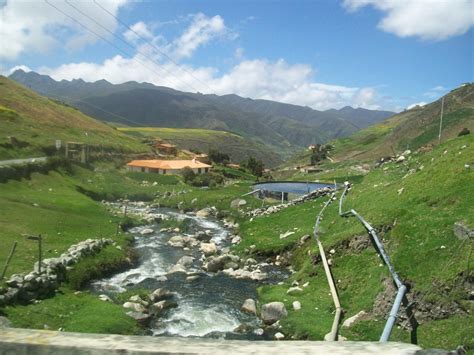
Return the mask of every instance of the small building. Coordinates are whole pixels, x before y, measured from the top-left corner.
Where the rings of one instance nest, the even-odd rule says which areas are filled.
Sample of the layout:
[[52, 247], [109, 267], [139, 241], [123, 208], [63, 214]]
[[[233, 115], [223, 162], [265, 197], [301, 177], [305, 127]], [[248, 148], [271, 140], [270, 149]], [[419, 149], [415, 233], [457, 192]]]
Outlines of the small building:
[[236, 169], [240, 169], [240, 164], [232, 163], [230, 163], [225, 166]]
[[155, 149], [159, 154], [176, 156], [177, 154], [177, 149], [176, 145], [165, 143], [157, 142], [159, 143], [155, 143], [153, 146]]
[[202, 154], [195, 154], [194, 159], [202, 163], [209, 164], [210, 162], [210, 160], [208, 154], [204, 153], [200, 153]]
[[145, 172], [163, 174], [180, 174], [185, 167], [189, 167], [196, 174], [201, 174], [209, 172], [212, 166], [198, 161], [195, 159], [191, 160], [133, 160], [127, 164], [127, 170], [135, 172]]

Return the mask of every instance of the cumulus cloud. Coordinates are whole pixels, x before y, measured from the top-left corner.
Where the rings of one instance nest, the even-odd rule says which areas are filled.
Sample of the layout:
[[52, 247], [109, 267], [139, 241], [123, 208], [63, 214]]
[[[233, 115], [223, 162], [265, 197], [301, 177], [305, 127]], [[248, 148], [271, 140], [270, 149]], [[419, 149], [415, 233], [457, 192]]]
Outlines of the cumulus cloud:
[[134, 43], [140, 39], [141, 38], [148, 40], [150, 40], [154, 38], [154, 37], [153, 33], [149, 30], [147, 25], [144, 22], [140, 21], [131, 26], [130, 25], [131, 31], [130, 29], [125, 32], [123, 34], [126, 40], [130, 42]]
[[[0, 29], [0, 59], [9, 61], [14, 60], [24, 53], [29, 52], [47, 53], [57, 46], [62, 45], [72, 50], [77, 50], [88, 44], [93, 43], [99, 40], [96, 36], [86, 30], [76, 22], [43, 1], [29, 1], [19, 0], [17, 1], [7, 1], [0, 9], [1, 24]], [[117, 25], [116, 20], [110, 16], [104, 16], [104, 12], [91, 1], [70, 2], [81, 11], [100, 23], [109, 30], [115, 32]], [[64, 1], [50, 0], [49, 2], [57, 8], [73, 17], [97, 33], [105, 37], [110, 36], [110, 34]], [[117, 14], [120, 7], [124, 5], [126, 0], [118, 0], [114, 1], [106, 1], [100, 4], [113, 14]]]
[[474, 25], [473, 4], [472, 0], [365, 0], [344, 0], [343, 6], [350, 11], [356, 11], [365, 6], [372, 6], [385, 14], [377, 26], [382, 30], [392, 33], [400, 37], [418, 37], [425, 40], [443, 40], [453, 36], [461, 35], [465, 33]]
[[373, 109], [381, 108], [381, 99], [374, 88], [367, 88], [349, 87], [319, 83], [313, 80], [313, 70], [310, 65], [302, 64], [289, 65], [285, 60], [270, 61], [262, 59], [242, 61], [230, 69], [227, 73], [221, 74], [215, 69], [210, 67], [201, 67], [197, 68], [187, 65], [177, 65], [171, 62], [161, 62], [151, 61], [137, 54], [134, 58], [125, 58], [119, 55], [106, 60], [102, 63], [75, 63], [67, 64], [54, 68], [39, 68], [40, 72], [51, 76], [56, 80], [81, 78], [87, 81], [95, 81], [101, 79], [105, 79], [113, 83], [120, 83], [132, 80], [140, 82], [150, 82], [156, 85], [166, 86], [185, 91], [220, 94], [221, 95], [234, 93], [244, 97], [272, 100], [311, 107], [317, 109], [339, 108], [348, 105]]
[[170, 45], [168, 49], [174, 56], [177, 59], [190, 58], [199, 46], [204, 45], [212, 40], [220, 37], [229, 36], [235, 38], [236, 34], [232, 33], [226, 26], [222, 17], [218, 15], [211, 17], [209, 17], [201, 13], [193, 15], [192, 21], [189, 27], [183, 32], [181, 36], [174, 40]]

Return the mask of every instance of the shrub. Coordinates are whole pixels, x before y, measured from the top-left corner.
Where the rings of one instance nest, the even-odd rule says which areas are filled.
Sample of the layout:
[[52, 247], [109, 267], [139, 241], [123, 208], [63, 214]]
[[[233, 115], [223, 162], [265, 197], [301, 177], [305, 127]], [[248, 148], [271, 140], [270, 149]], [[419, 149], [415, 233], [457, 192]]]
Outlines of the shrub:
[[229, 155], [224, 153], [222, 153], [214, 149], [210, 149], [208, 153], [208, 156], [211, 161], [217, 164], [224, 164], [229, 162], [230, 160]]
[[188, 183], [194, 180], [196, 176], [196, 175], [192, 169], [188, 167], [186, 167], [182, 170], [182, 174], [181, 172], [184, 181], [187, 183]]
[[258, 160], [253, 157], [249, 157], [245, 165], [254, 176], [260, 177], [263, 175], [264, 165], [262, 161]]

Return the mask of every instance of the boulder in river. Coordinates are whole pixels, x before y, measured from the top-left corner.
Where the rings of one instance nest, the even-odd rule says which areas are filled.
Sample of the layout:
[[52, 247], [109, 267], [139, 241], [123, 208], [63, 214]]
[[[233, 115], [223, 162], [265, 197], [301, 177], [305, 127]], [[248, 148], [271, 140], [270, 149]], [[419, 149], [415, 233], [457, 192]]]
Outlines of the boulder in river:
[[185, 273], [187, 272], [185, 266], [184, 266], [181, 264], [175, 264], [168, 272], [168, 274], [179, 273]]
[[142, 235], [146, 235], [151, 234], [155, 231], [154, 230], [150, 228], [146, 228], [140, 231], [141, 236]]
[[151, 316], [147, 314], [140, 312], [129, 311], [129, 312], [125, 313], [129, 316], [133, 318], [141, 325], [145, 327], [146, 326], [147, 326], [151, 319]]
[[194, 257], [185, 255], [178, 260], [177, 265], [181, 265], [185, 267], [187, 267], [191, 266], [194, 260]]
[[124, 308], [128, 308], [131, 309], [136, 312], [140, 312], [144, 313], [146, 310], [145, 308], [142, 304], [134, 302], [125, 302], [123, 305]]
[[168, 290], [161, 288], [159, 288], [155, 290], [149, 295], [151, 302], [155, 303], [160, 301], [170, 299], [174, 297], [175, 295], [175, 293]]
[[175, 301], [169, 300], [162, 300], [151, 305], [150, 308], [150, 313], [155, 314], [153, 315], [158, 315], [162, 314], [165, 310], [178, 307], [178, 305]]
[[255, 314], [257, 314], [256, 304], [254, 300], [252, 299], [246, 299], [243, 304], [241, 308], [241, 311], [248, 313]]
[[201, 243], [201, 245], [200, 250], [207, 256], [218, 253], [217, 252], [217, 248], [215, 244], [215, 243], [210, 242], [212, 243]]
[[212, 211], [210, 208], [204, 208], [196, 212], [196, 216], [204, 218], [209, 217]]
[[184, 247], [185, 243], [184, 238], [183, 236], [178, 235], [176, 236], [171, 237], [167, 243], [169, 245], [174, 247], [178, 247], [180, 248]]
[[273, 302], [262, 305], [261, 312], [261, 318], [264, 323], [268, 325], [270, 325], [287, 316], [287, 311], [284, 304], [281, 302]]

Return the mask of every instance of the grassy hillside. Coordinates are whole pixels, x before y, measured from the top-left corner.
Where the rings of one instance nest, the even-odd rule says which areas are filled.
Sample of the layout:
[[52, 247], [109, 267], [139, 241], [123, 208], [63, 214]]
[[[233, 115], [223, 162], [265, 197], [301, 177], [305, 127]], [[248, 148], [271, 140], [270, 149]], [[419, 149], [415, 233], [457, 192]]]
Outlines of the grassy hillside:
[[137, 140], [120, 132], [109, 126], [85, 115], [75, 109], [39, 95], [7, 78], [0, 75], [0, 159], [45, 155], [54, 151], [55, 140], [59, 139], [63, 141], [75, 141], [84, 142], [102, 149], [126, 152], [142, 152], [147, 151], [148, 147], [142, 144]]
[[[30, 272], [37, 259], [38, 247], [36, 242], [26, 239], [26, 235], [41, 235], [43, 239], [43, 258], [57, 257], [68, 249], [71, 245], [88, 238], [113, 238], [121, 249], [109, 246], [94, 257], [80, 261], [68, 275], [69, 282], [63, 285], [58, 293], [53, 297], [34, 304], [4, 307], [0, 303], [0, 315], [6, 315], [15, 327], [20, 327], [56, 330], [60, 327], [69, 331], [128, 334], [136, 334], [141, 331], [134, 320], [125, 315], [125, 309], [119, 305], [103, 302], [87, 290], [76, 292], [78, 287], [95, 275], [99, 275], [105, 270], [116, 269], [129, 263], [128, 248], [131, 240], [121, 232], [117, 235], [117, 223], [131, 223], [129, 219], [113, 215], [99, 202], [91, 198], [112, 200], [125, 197], [135, 200], [151, 200], [157, 193], [174, 190], [181, 181], [179, 177], [131, 173], [114, 169], [110, 170], [103, 166], [95, 171], [72, 165], [72, 170], [64, 171], [60, 169], [47, 174], [33, 173], [29, 179], [13, 180], [0, 184], [0, 260], [2, 267], [14, 243], [18, 244], [6, 274], [5, 280], [15, 273]], [[151, 185], [156, 181], [157, 185]]]
[[[397, 152], [399, 153], [407, 149], [415, 150], [424, 145], [438, 142], [438, 138], [441, 109], [441, 99], [422, 107], [416, 107], [393, 116], [385, 121], [358, 132], [349, 137], [340, 139], [333, 142], [335, 149], [334, 154], [336, 159], [341, 159], [345, 160], [354, 159], [358, 160], [379, 158], [383, 156], [392, 155]], [[444, 103], [443, 128], [441, 141], [443, 142], [454, 137], [465, 127], [474, 132], [474, 84], [468, 84], [452, 91], [445, 96]]]
[[[454, 222], [461, 221], [474, 228], [474, 197], [472, 193], [474, 145], [474, 134], [447, 141], [427, 154], [414, 154], [403, 164], [389, 163], [358, 178], [345, 203], [345, 209], [354, 208], [379, 231], [397, 272], [410, 287], [409, 298], [416, 300], [415, 309], [420, 326], [417, 331], [420, 346], [452, 349], [462, 344], [474, 348], [473, 302], [470, 295], [473, 280], [472, 267], [474, 260], [471, 241], [461, 241], [453, 233]], [[274, 215], [241, 222], [242, 243], [237, 248], [243, 253], [252, 245], [256, 245], [254, 253], [273, 256], [286, 250], [290, 252], [290, 260], [296, 272], [284, 285], [266, 286], [260, 289], [260, 302], [283, 301], [289, 311], [289, 316], [281, 322], [284, 334], [303, 339], [322, 339], [330, 329], [334, 311], [325, 275], [318, 257], [318, 249], [312, 239], [301, 246], [296, 245], [304, 234], [311, 234], [315, 219], [324, 201], [315, 201], [292, 207]], [[370, 316], [350, 328], [341, 328], [341, 334], [351, 340], [377, 340], [381, 333], [390, 304], [375, 301], [391, 283], [387, 270], [368, 241], [358, 247], [356, 241], [367, 235], [358, 220], [339, 218], [337, 203], [333, 203], [324, 215], [322, 242], [327, 252], [334, 248], [332, 272], [336, 279], [345, 319], [364, 309]], [[295, 279], [301, 285], [309, 281], [309, 286], [296, 296], [285, 293]], [[409, 332], [399, 327], [393, 331], [391, 340], [410, 341]], [[342, 169], [337, 167], [333, 172], [329, 169], [315, 177], [321, 179], [341, 178]], [[302, 305], [302, 311], [293, 311], [291, 304], [297, 299]], [[283, 240], [278, 236], [288, 230], [298, 232]], [[394, 291], [386, 295], [389, 302], [393, 301]]]
[[251, 140], [230, 132], [199, 129], [162, 128], [152, 127], [119, 127], [118, 130], [127, 134], [139, 137], [160, 138], [164, 140], [175, 144], [181, 149], [189, 149], [207, 152], [211, 149], [215, 149], [228, 154], [234, 162], [244, 162], [249, 156], [253, 156], [263, 161], [269, 166], [273, 166], [281, 162], [281, 157], [269, 147], [261, 143]]

